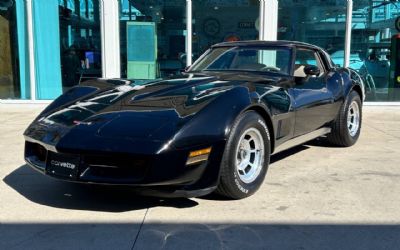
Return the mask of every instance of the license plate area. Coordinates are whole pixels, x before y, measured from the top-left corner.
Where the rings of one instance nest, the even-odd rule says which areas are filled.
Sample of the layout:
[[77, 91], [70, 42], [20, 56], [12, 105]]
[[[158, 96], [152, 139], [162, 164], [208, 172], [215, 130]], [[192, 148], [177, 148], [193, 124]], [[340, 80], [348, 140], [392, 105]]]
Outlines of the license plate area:
[[46, 165], [46, 172], [47, 174], [59, 177], [70, 179], [76, 179], [78, 175], [79, 168], [80, 162], [80, 156], [78, 155], [73, 155], [61, 154], [50, 152], [48, 154]]

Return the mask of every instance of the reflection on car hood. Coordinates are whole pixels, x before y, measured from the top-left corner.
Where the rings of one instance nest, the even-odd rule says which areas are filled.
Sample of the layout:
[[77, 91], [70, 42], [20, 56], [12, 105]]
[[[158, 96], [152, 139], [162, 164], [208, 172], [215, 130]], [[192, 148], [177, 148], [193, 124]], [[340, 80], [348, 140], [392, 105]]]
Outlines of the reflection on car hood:
[[211, 101], [220, 94], [233, 88], [238, 85], [256, 81], [273, 81], [264, 77], [257, 77], [253, 74], [251, 75], [241, 74], [228, 73], [224, 74], [204, 75], [206, 74], [187, 74], [179, 77], [153, 82], [143, 85], [124, 85], [98, 92], [74, 103], [51, 112], [40, 119], [44, 122], [61, 124], [67, 126], [72, 126], [85, 121], [100, 114], [121, 111], [154, 112], [155, 111], [175, 111], [179, 117], [186, 117], [195, 113]]
[[186, 74], [178, 77], [152, 82], [142, 85], [134, 85], [108, 86], [99, 84], [96, 91], [75, 101], [44, 113], [26, 130], [25, 136], [55, 147], [59, 150], [85, 149], [98, 141], [102, 143], [103, 150], [111, 150], [115, 145], [104, 144], [104, 140], [111, 142], [114, 138], [119, 138], [123, 141], [134, 141], [138, 142], [136, 150], [140, 150], [140, 143], [147, 143], [154, 142], [153, 148], [159, 150], [158, 142], [168, 141], [198, 113], [221, 95], [237, 87], [246, 87], [251, 92], [268, 93], [268, 89], [268, 84], [279, 80], [280, 78], [267, 77], [254, 74], [220, 73], [211, 74]]

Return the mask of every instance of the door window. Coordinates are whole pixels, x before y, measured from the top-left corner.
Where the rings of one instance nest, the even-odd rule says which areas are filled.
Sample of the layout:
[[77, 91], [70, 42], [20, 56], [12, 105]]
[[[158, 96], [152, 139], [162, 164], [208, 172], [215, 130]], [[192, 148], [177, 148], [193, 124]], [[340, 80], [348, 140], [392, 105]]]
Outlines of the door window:
[[324, 67], [323, 67], [318, 55], [315, 51], [311, 50], [303, 49], [298, 49], [296, 53], [296, 57], [294, 75], [296, 77], [306, 77], [306, 75], [304, 72], [304, 68], [307, 66], [316, 66], [320, 69], [321, 73], [320, 75], [323, 75], [324, 71]]

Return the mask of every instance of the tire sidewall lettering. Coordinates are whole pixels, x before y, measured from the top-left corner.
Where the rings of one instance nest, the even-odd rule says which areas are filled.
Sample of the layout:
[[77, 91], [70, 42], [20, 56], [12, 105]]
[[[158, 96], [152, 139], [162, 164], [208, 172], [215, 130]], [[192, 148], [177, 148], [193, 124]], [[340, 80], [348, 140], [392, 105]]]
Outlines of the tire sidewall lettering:
[[270, 140], [270, 135], [269, 130], [267, 126], [263, 120], [259, 119], [258, 118], [258, 123], [263, 127], [265, 132], [266, 132], [269, 142]]
[[249, 189], [247, 189], [241, 185], [241, 183], [240, 178], [236, 172], [234, 174], [234, 180], [237, 187], [240, 191], [246, 194], [250, 193], [249, 192]]

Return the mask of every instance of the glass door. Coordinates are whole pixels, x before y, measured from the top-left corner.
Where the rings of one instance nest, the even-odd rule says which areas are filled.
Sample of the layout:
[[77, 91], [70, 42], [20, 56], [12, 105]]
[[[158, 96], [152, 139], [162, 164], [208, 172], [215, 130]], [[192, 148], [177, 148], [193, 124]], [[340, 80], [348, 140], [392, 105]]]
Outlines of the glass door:
[[222, 42], [252, 40], [259, 40], [260, 20], [260, 1], [256, 0], [221, 0], [217, 1], [199, 0], [193, 0], [193, 23], [194, 27], [193, 40], [193, 55], [195, 60], [208, 49], [211, 45]]
[[186, 0], [162, 1], [128, 0], [120, 0], [120, 34], [121, 56], [121, 72], [122, 77], [138, 80], [149, 80], [172, 75], [178, 73], [185, 68], [186, 62]]
[[94, 78], [98, 78], [102, 77], [102, 57], [101, 46], [99, 4], [99, 0], [59, 0], [59, 14], [60, 36], [60, 50], [61, 60], [62, 82], [62, 87], [64, 92], [83, 81]]
[[0, 76], [0, 99], [18, 99], [25, 98], [29, 92], [20, 84], [18, 46], [18, 39], [17, 22], [16, 3], [13, 1], [0, 1]]

